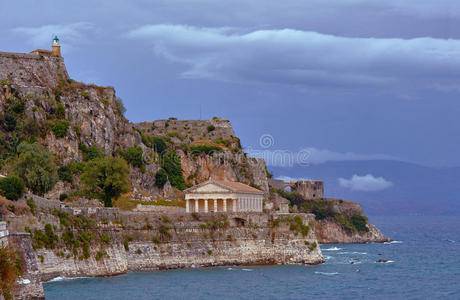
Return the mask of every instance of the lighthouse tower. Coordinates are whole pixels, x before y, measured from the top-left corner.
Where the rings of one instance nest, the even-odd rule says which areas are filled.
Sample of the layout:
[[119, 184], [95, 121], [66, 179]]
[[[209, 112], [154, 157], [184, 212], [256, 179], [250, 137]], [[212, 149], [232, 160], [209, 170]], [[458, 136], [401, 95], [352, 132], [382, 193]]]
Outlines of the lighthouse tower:
[[55, 36], [54, 40], [53, 38], [52, 49], [52, 55], [57, 57], [61, 57], [61, 54], [59, 40], [57, 36]]

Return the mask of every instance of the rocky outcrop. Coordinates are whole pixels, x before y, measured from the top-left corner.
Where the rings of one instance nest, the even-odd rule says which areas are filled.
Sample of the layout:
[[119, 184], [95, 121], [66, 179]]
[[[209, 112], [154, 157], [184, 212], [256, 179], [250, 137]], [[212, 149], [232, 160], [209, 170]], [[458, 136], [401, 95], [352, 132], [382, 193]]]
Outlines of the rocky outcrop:
[[317, 237], [319, 243], [323, 244], [334, 243], [371, 243], [375, 242], [378, 243], [387, 242], [391, 240], [383, 235], [374, 225], [370, 224], [367, 225], [369, 232], [364, 232], [345, 230], [342, 225], [332, 220], [328, 219], [328, 220], [315, 220], [316, 233]]
[[18, 288], [14, 290], [15, 297], [18, 299], [44, 299], [44, 292], [36, 254], [32, 246], [31, 238], [29, 234], [19, 233], [13, 233], [8, 238], [10, 245], [19, 253], [22, 263], [24, 275], [20, 277], [17, 283]]

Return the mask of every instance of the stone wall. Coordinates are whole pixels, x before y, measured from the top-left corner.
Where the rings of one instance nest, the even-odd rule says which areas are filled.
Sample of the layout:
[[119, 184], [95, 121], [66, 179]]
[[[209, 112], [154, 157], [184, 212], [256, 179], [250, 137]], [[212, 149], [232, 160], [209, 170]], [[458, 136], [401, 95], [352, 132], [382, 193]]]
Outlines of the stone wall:
[[[194, 218], [189, 215], [180, 215], [170, 216], [168, 222], [158, 220], [160, 216], [153, 217], [148, 213], [149, 229], [144, 227], [145, 223], [138, 222], [144, 218], [137, 214], [134, 219], [128, 220], [124, 214], [123, 225], [126, 229], [121, 232], [118, 226], [108, 225], [99, 229], [111, 237], [111, 244], [102, 247], [96, 244], [92, 244], [92, 253], [103, 249], [107, 254], [98, 261], [93, 255], [89, 258], [82, 260], [71, 258], [66, 258], [67, 252], [62, 256], [56, 255], [56, 251], [40, 249], [35, 253], [43, 257], [43, 262], [37, 262], [43, 280], [48, 280], [57, 276], [73, 277], [78, 276], [92, 276], [113, 275], [135, 270], [161, 269], [178, 268], [197, 266], [268, 264], [315, 264], [323, 262], [320, 247], [310, 248], [305, 244], [313, 245], [316, 241], [312, 215], [299, 214], [305, 224], [312, 224], [313, 228], [306, 237], [290, 231], [289, 224], [281, 221], [276, 228], [270, 227], [271, 219], [285, 218], [285, 215], [276, 215], [272, 217], [264, 214], [228, 215], [229, 224], [221, 228], [213, 228], [209, 225], [203, 226], [209, 220], [209, 215], [203, 214], [198, 215]], [[160, 236], [158, 229], [166, 224], [170, 227], [168, 236]], [[133, 239], [129, 241], [127, 251], [123, 243], [128, 235]]]
[[[193, 141], [206, 140], [214, 140], [217, 138], [231, 140], [236, 136], [229, 120], [223, 119], [199, 120], [178, 120], [170, 119], [168, 120], [158, 120], [151, 122], [144, 122], [136, 124], [137, 127], [155, 135], [166, 136], [176, 133], [180, 136], [185, 137], [189, 140]], [[215, 129], [211, 131], [208, 130], [208, 126], [214, 126]]]
[[320, 199], [324, 197], [324, 188], [323, 181], [319, 180], [300, 180], [302, 181], [297, 181], [293, 182], [293, 185], [291, 186], [292, 190], [299, 192], [299, 194], [303, 196], [304, 199]]
[[181, 207], [173, 206], [150, 205], [147, 205], [137, 204], [136, 209], [135, 207], [134, 211], [141, 212], [157, 212], [169, 214], [181, 213], [185, 213], [185, 208]]
[[6, 226], [6, 222], [0, 222], [0, 247], [4, 247], [8, 245], [8, 231]]
[[42, 56], [31, 54], [14, 53], [0, 52], [0, 80], [8, 80], [20, 87], [56, 87], [59, 81], [68, 79], [68, 73], [67, 73], [63, 58]]

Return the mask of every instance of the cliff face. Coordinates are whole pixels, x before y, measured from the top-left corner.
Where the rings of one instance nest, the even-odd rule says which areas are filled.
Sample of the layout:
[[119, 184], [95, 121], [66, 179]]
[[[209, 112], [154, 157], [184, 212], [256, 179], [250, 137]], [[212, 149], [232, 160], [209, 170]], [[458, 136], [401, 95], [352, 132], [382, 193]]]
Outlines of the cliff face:
[[350, 231], [345, 229], [338, 223], [334, 221], [330, 220], [315, 220], [316, 233], [317, 237], [319, 243], [323, 244], [336, 243], [376, 243], [387, 242], [391, 240], [384, 236], [373, 224], [367, 224], [369, 231], [367, 232]]

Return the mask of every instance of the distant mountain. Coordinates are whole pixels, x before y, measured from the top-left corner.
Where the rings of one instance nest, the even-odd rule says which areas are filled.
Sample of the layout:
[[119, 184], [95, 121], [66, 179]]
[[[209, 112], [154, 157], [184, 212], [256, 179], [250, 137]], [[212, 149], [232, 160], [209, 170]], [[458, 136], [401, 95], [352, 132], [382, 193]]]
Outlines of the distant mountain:
[[[353, 161], [327, 162], [319, 165], [284, 167], [269, 167], [270, 171], [274, 173], [274, 177], [286, 176], [294, 178], [324, 179], [326, 196], [359, 202], [367, 214], [374, 215], [389, 214], [394, 215], [398, 214], [451, 215], [460, 215], [460, 168], [433, 168], [405, 162], [384, 160], [375, 160], [373, 161]], [[370, 173], [375, 177], [382, 177], [393, 184], [389, 187], [378, 191], [355, 191], [339, 183], [339, 178], [349, 179], [354, 175], [363, 176]]]

